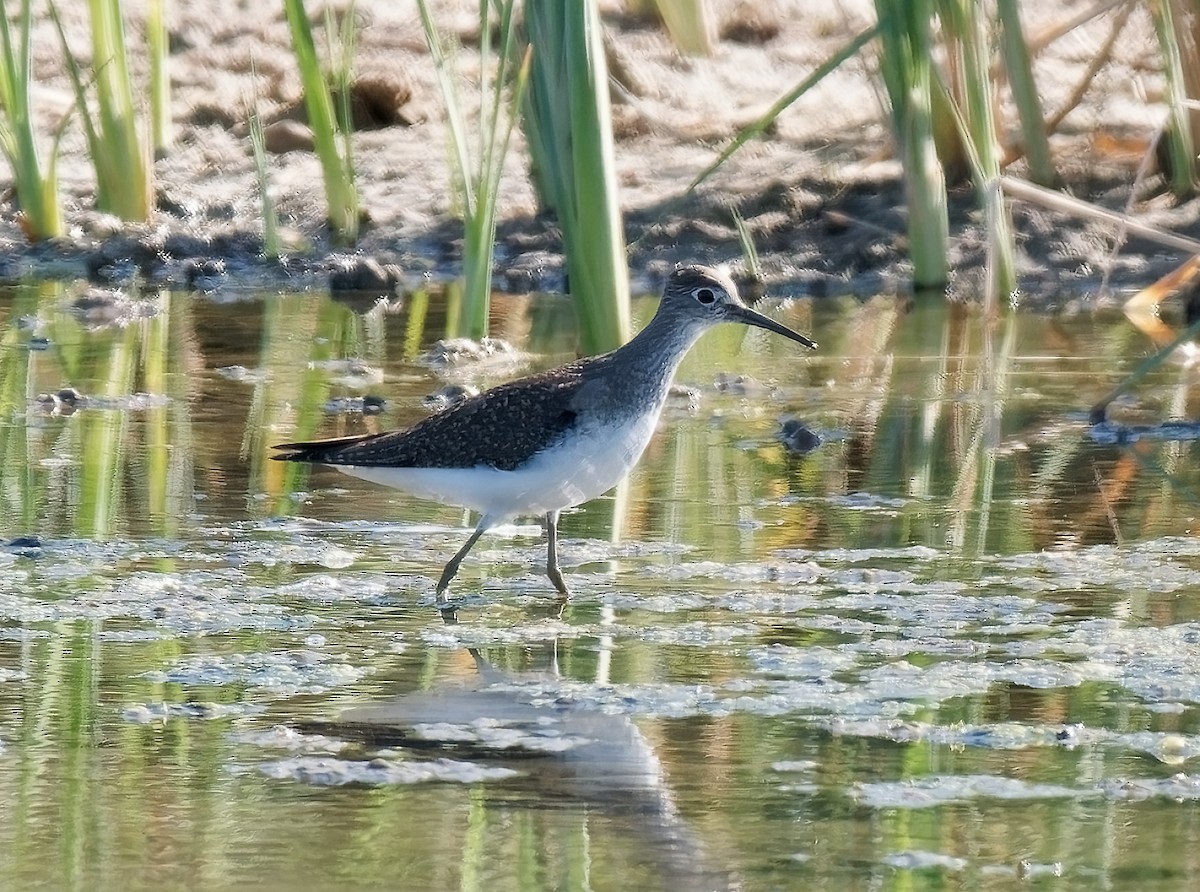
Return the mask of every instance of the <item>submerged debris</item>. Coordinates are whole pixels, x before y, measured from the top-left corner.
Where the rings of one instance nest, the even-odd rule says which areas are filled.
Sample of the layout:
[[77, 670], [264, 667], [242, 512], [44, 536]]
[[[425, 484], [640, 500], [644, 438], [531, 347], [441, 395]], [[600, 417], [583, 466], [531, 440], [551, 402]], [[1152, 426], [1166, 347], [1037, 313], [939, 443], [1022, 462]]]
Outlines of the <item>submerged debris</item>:
[[196, 258], [186, 260], [183, 265], [184, 282], [189, 289], [200, 291], [214, 291], [222, 285], [226, 277], [226, 265], [224, 260], [220, 258]]
[[217, 368], [213, 370], [217, 375], [232, 381], [254, 385], [262, 383], [268, 380], [267, 372], [257, 369], [250, 369], [241, 365], [232, 365]]
[[778, 438], [787, 448], [791, 452], [802, 455], [809, 453], [821, 445], [822, 441], [819, 435], [814, 432], [803, 422], [798, 419], [793, 418], [783, 420]]
[[361, 358], [348, 358], [346, 359], [333, 359], [309, 362], [309, 368], [322, 370], [329, 374], [331, 382], [349, 387], [360, 388], [381, 383], [384, 377], [382, 369]]
[[443, 411], [479, 393], [479, 389], [472, 385], [453, 383], [445, 385], [422, 399], [422, 405], [433, 412]]
[[173, 683], [185, 685], [213, 685], [236, 684], [262, 688], [279, 693], [319, 693], [331, 687], [353, 683], [368, 673], [369, 669], [335, 661], [330, 655], [312, 650], [264, 653], [236, 653], [225, 657], [213, 654], [195, 656], [178, 661], [172, 669], [147, 672], [144, 677], [158, 683]]
[[757, 399], [766, 398], [776, 393], [777, 389], [772, 385], [764, 384], [752, 376], [746, 374], [727, 372], [721, 372], [714, 378], [714, 387], [718, 392]]
[[673, 411], [693, 414], [699, 409], [702, 399], [700, 390], [694, 387], [680, 384], [672, 384], [668, 391], [667, 402], [667, 408]]
[[90, 287], [72, 301], [70, 311], [90, 328], [97, 329], [115, 326], [124, 326], [136, 321], [158, 315], [161, 306], [157, 300], [138, 300], [122, 290], [97, 287]]
[[163, 407], [170, 403], [170, 398], [163, 395], [142, 393], [135, 393], [120, 397], [101, 397], [84, 395], [73, 387], [65, 387], [53, 393], [39, 393], [32, 401], [32, 406], [41, 413], [53, 416], [70, 416], [85, 409], [117, 412], [142, 411]]
[[75, 388], [65, 387], [54, 393], [40, 393], [34, 399], [33, 404], [38, 410], [47, 415], [68, 416], [74, 413], [84, 398]]
[[323, 410], [326, 414], [335, 415], [359, 414], [366, 415], [377, 415], [382, 413], [386, 407], [386, 399], [373, 395], [365, 395], [360, 397], [339, 397], [328, 400], [323, 406]]
[[1088, 436], [1096, 443], [1106, 445], [1127, 445], [1143, 440], [1170, 441], [1191, 441], [1200, 439], [1200, 422], [1184, 421], [1169, 421], [1152, 425], [1127, 425], [1106, 421], [1101, 421], [1088, 427]]
[[121, 716], [125, 721], [135, 724], [147, 724], [160, 723], [172, 719], [194, 719], [207, 720], [222, 719], [239, 716], [261, 711], [262, 707], [246, 703], [231, 703], [197, 702], [175, 703], [159, 702], [129, 706], [122, 711]]
[[16, 553], [28, 556], [35, 556], [41, 554], [43, 547], [42, 541], [37, 536], [18, 536], [5, 543], [5, 548]]
[[909, 870], [923, 870], [938, 869], [953, 872], [962, 872], [968, 867], [969, 863], [966, 859], [934, 852], [915, 850], [891, 853], [883, 857], [883, 863], [898, 869]]
[[[1061, 798], [1074, 799], [1082, 798], [1084, 791], [1059, 785], [1029, 782], [1017, 779], [988, 775], [934, 775], [893, 782], [866, 782], [855, 784], [850, 793], [855, 801], [870, 808], [925, 808], [986, 798], [1008, 800], [1051, 799]], [[1092, 796], [1099, 795], [1099, 791], [1091, 791]]]
[[379, 757], [364, 761], [344, 760], [331, 757], [302, 756], [262, 764], [256, 767], [261, 773], [273, 779], [292, 780], [317, 786], [341, 786], [349, 784], [382, 785], [404, 785], [434, 782], [467, 784], [508, 779], [518, 776], [519, 772], [508, 768], [483, 766], [474, 763], [448, 759], [439, 759], [431, 761], [394, 761]]
[[358, 294], [391, 295], [402, 282], [403, 273], [399, 266], [394, 264], [383, 264], [370, 257], [356, 256], [341, 259], [331, 271], [329, 282], [330, 291], [335, 294], [348, 293]]
[[497, 338], [485, 337], [477, 341], [467, 338], [455, 338], [438, 340], [428, 350], [421, 354], [417, 361], [423, 365], [434, 368], [444, 368], [499, 357], [515, 357], [519, 354], [509, 342]]

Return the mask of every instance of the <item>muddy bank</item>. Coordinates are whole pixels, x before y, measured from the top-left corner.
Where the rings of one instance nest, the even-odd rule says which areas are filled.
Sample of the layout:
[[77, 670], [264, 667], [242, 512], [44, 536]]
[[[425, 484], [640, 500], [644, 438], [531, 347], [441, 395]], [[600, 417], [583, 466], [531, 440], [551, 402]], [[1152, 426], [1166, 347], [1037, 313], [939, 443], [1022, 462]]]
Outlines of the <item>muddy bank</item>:
[[[81, 135], [71, 129], [64, 140], [60, 171], [69, 237], [31, 246], [20, 231], [10, 190], [0, 220], [0, 279], [79, 277], [107, 283], [221, 289], [326, 287], [331, 278], [387, 288], [452, 277], [458, 272], [461, 228], [453, 217], [438, 94], [413, 3], [358, 2], [361, 30], [358, 73], [395, 97], [395, 117], [355, 135], [359, 187], [368, 220], [354, 249], [336, 246], [325, 227], [319, 166], [310, 151], [296, 150], [271, 155], [271, 189], [290, 249], [281, 261], [262, 258], [260, 203], [244, 121], [253, 100], [269, 120], [292, 118], [301, 94], [282, 13], [271, 5], [218, 0], [172, 7], [172, 76], [176, 122], [174, 149], [155, 166], [158, 211], [149, 225], [126, 225], [91, 210], [93, 182]], [[903, 193], [869, 56], [853, 59], [786, 112], [768, 136], [747, 146], [695, 194], [683, 199], [686, 186], [731, 137], [871, 21], [871, 3], [851, 2], [817, 10], [803, 0], [774, 0], [768, 3], [717, 3], [723, 38], [712, 58], [683, 58], [658, 28], [606, 3], [605, 20], [619, 83], [614, 86], [617, 156], [631, 272], [637, 290], [654, 290], [672, 264], [683, 261], [740, 262], [741, 252], [728, 208], [737, 206], [753, 233], [772, 293], [787, 295], [873, 294], [907, 288]], [[1149, 22], [1132, 22], [1117, 57], [1097, 78], [1083, 105], [1070, 114], [1053, 147], [1067, 190], [1076, 196], [1176, 232], [1200, 236], [1200, 203], [1177, 204], [1155, 191], [1156, 177], [1134, 186], [1139, 154], [1165, 114]], [[1139, 287], [1180, 263], [1182, 254], [1134, 239], [1115, 249], [1115, 230], [1017, 203], [1013, 211], [1019, 240], [1022, 300], [1035, 307], [1110, 299], [1113, 292]], [[552, 221], [538, 217], [519, 138], [507, 163], [496, 264], [498, 289], [563, 291], [560, 242]], [[1056, 109], [1082, 75], [1109, 24], [1102, 18], [1057, 43], [1037, 63], [1045, 108]], [[985, 250], [973, 197], [965, 186], [952, 195], [952, 293], [969, 299], [977, 292]], [[34, 36], [38, 97], [47, 134], [71, 102], [52, 27], [42, 20]], [[446, 30], [463, 36], [462, 70], [473, 73], [471, 5], [440, 4]], [[62, 5], [73, 46], [85, 57], [88, 22], [81, 2]], [[132, 6], [133, 46], [140, 46], [140, 9]], [[1027, 28], [1037, 30], [1045, 13], [1027, 9]], [[1063, 16], [1082, 4], [1066, 3], [1054, 11]]]

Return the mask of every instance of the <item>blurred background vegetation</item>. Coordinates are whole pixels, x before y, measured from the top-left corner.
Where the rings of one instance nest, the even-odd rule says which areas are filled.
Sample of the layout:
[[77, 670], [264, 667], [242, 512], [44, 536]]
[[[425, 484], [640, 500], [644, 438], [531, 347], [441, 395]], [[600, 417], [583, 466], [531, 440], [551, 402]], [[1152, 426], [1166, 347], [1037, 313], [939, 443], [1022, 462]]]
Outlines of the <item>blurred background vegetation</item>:
[[[372, 217], [372, 183], [362, 181], [362, 139], [366, 127], [404, 127], [402, 75], [391, 81], [364, 73], [359, 55], [365, 39], [402, 20], [423, 25], [427, 65], [442, 87], [424, 112], [428, 121], [446, 120], [449, 137], [427, 139], [428, 151], [445, 156], [451, 190], [443, 205], [465, 222], [455, 249], [466, 289], [453, 332], [481, 337], [494, 270], [506, 271], [513, 249], [496, 258], [496, 222], [528, 210], [510, 200], [512, 163], [524, 167], [543, 223], [551, 226], [564, 259], [563, 285], [577, 303], [581, 351], [613, 347], [629, 336], [627, 231], [614, 145], [614, 121], [628, 127], [624, 106], [652, 87], [638, 81], [635, 58], [615, 52], [612, 36], [619, 29], [662, 27], [702, 92], [706, 59], [719, 59], [734, 40], [760, 47], [765, 59], [782, 27], [811, 18], [827, 54], [807, 66], [805, 76], [722, 144], [707, 145], [708, 161], [679, 171], [673, 194], [639, 222], [638, 241], [672, 213], [694, 213], [686, 198], [749, 146], [772, 138], [780, 119], [833, 73], [852, 65], [890, 118], [892, 140], [859, 149], [899, 160], [905, 231], [900, 234], [913, 289], [941, 291], [951, 277], [964, 234], [952, 231], [948, 209], [955, 195], [973, 194], [988, 276], [977, 292], [990, 301], [1012, 299], [1018, 286], [1016, 231], [1010, 213], [1014, 197], [1055, 214], [1110, 220], [1117, 228], [1156, 181], [1179, 203], [1194, 192], [1200, 82], [1196, 9], [1190, 0], [1114, 0], [1046, 5], [1004, 0], [880, 0], [842, 6], [845, 40], [829, 32], [830, 13], [802, 3], [767, 6], [684, 0], [568, 4], [423, 2], [383, 13], [373, 3], [311, 4], [286, 0], [276, 17], [291, 37], [277, 52], [249, 61], [264, 84], [288, 63], [303, 89], [297, 116], [270, 120], [256, 152], [258, 95], [224, 96], [229, 131], [257, 172], [261, 220], [239, 219], [242, 229], [260, 232], [263, 261], [303, 257], [320, 247], [302, 237], [279, 242], [271, 156], [287, 149], [315, 151], [327, 198], [324, 213], [307, 206], [307, 225], [324, 218], [329, 245], [353, 249]], [[70, 238], [58, 183], [62, 142], [79, 126], [96, 173], [91, 198], [97, 208], [136, 225], [163, 215], [154, 205], [173, 185], [155, 181], [156, 161], [180, 152], [173, 119], [197, 114], [172, 102], [172, 57], [187, 39], [174, 25], [182, 11], [165, 0], [139, 4], [21, 0], [6, 5], [0, 41], [0, 141], [12, 175], [11, 202], [30, 241]], [[1105, 104], [1093, 94], [1116, 49], [1137, 38], [1155, 93], [1144, 98], [1159, 126], [1134, 134], [1095, 133], [1095, 140], [1127, 138], [1129, 206], [1121, 210], [1069, 198], [1088, 178], [1074, 154], [1063, 155], [1072, 112], [1083, 103]], [[724, 253], [754, 269], [755, 238], [771, 237], [737, 209], [744, 196], [725, 195], [742, 239]], [[1074, 82], [1064, 85], [1061, 70], [1041, 63], [1052, 48], [1087, 56]], [[70, 102], [38, 108], [61, 71], [72, 88]], [[859, 143], [857, 133], [828, 133], [828, 142]], [[506, 165], [510, 139], [518, 123], [517, 160]], [[211, 77], [221, 78], [221, 55], [213, 53]]]

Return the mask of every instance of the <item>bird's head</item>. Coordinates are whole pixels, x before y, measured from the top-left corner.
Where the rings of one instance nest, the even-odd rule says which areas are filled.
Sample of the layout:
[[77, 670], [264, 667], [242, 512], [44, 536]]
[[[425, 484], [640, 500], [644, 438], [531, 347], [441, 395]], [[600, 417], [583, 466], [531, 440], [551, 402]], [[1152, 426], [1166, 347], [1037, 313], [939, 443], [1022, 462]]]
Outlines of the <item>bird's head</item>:
[[716, 268], [698, 265], [677, 267], [671, 274], [664, 289], [662, 309], [684, 318], [709, 324], [724, 322], [737, 322], [769, 330], [815, 350], [817, 344], [809, 338], [750, 308], [740, 299], [736, 286], [728, 274]]

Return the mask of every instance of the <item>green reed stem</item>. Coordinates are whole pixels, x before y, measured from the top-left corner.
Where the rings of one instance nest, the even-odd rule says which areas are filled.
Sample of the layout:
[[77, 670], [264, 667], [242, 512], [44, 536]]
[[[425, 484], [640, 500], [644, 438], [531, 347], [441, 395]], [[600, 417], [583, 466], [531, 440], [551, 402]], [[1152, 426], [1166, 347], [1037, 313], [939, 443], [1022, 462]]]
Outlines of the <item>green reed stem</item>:
[[110, 209], [123, 219], [144, 220], [149, 216], [152, 192], [147, 153], [138, 134], [138, 122], [133, 99], [133, 90], [125, 42], [120, 0], [90, 0], [89, 7], [92, 23], [93, 61], [101, 133], [104, 138], [108, 172], [105, 191]]
[[420, 353], [421, 347], [424, 342], [425, 324], [429, 306], [429, 293], [427, 289], [421, 288], [409, 295], [407, 301], [407, 318], [404, 328], [401, 356], [406, 362], [413, 362]]
[[341, 154], [353, 177], [353, 155], [352, 136], [354, 128], [352, 115], [353, 75], [354, 58], [357, 46], [356, 4], [353, 0], [343, 12], [339, 26], [332, 4], [325, 7], [324, 18], [328, 65], [328, 83], [331, 88], [331, 96], [337, 99], [335, 110]]
[[[303, 0], [284, 0], [285, 11], [291, 33], [293, 48], [303, 84], [306, 109], [316, 151], [321, 164], [327, 201], [328, 220], [336, 240], [350, 245], [357, 239], [360, 219], [359, 199], [356, 187], [348, 121], [344, 129], [339, 125], [328, 85], [318, 60], [312, 30], [304, 8]], [[353, 9], [345, 14], [352, 20]]]
[[715, 49], [715, 38], [716, 28], [706, 0], [656, 0], [655, 5], [667, 31], [676, 47], [684, 54], [702, 56], [712, 55]]
[[[170, 405], [158, 405], [146, 411], [143, 419], [145, 467], [141, 480], [145, 488], [146, 513], [154, 522], [158, 532], [165, 534], [177, 532], [180, 519], [175, 513], [169, 510], [170, 476], [172, 449], [170, 434]], [[142, 324], [144, 336], [140, 344], [141, 362], [141, 384], [145, 391], [153, 395], [165, 397], [168, 391], [169, 340], [171, 299], [168, 292], [163, 291], [158, 294], [158, 312]]]
[[14, 44], [7, 14], [0, 15], [0, 148], [7, 158], [12, 171], [17, 200], [22, 212], [24, 228], [28, 237], [35, 241], [62, 235], [63, 229], [58, 198], [56, 165], [58, 141], [57, 137], [44, 169], [39, 155], [33, 119], [31, 95], [32, 76], [31, 59], [32, 10], [30, 0], [22, 0], [17, 20], [19, 30]]
[[[112, 535], [120, 515], [121, 479], [127, 460], [129, 413], [121, 411], [85, 413], [80, 420], [83, 441], [81, 448], [82, 459], [79, 482], [79, 506], [75, 516], [75, 532], [81, 535], [105, 538]], [[138, 332], [134, 326], [113, 331], [104, 346], [107, 350], [107, 377], [98, 382], [97, 396], [115, 399], [131, 394], [136, 361]]]
[[1189, 116], [1186, 106], [1187, 90], [1180, 48], [1176, 33], [1171, 0], [1151, 0], [1150, 7], [1163, 63], [1168, 111], [1168, 123], [1162, 138], [1167, 140], [1167, 150], [1170, 163], [1169, 173], [1172, 192], [1180, 199], [1193, 195], [1196, 184], [1196, 155]]
[[1021, 124], [1025, 154], [1029, 170], [1029, 179], [1041, 185], [1053, 186], [1057, 179], [1044, 121], [1044, 115], [1033, 75], [1031, 57], [1023, 32], [1017, 0], [996, 0], [1001, 26], [1000, 37], [1006, 72]]
[[[10, 313], [0, 334], [0, 414], [9, 418], [20, 418], [26, 414], [34, 393], [35, 369], [40, 353], [28, 349], [29, 330], [24, 321], [37, 317], [43, 303], [62, 301], [65, 287], [58, 282], [39, 282], [16, 286], [6, 301]], [[44, 517], [38, 510], [45, 487], [46, 474], [30, 456], [34, 452], [32, 425], [25, 424], [0, 425], [0, 508], [6, 521], [5, 531], [37, 532]]]
[[908, 223], [909, 250], [913, 266], [914, 287], [921, 289], [942, 288], [947, 280], [948, 270], [946, 254], [948, 219], [945, 179], [935, 148], [931, 92], [932, 77], [931, 20], [933, 8], [930, 0], [876, 0], [881, 51], [881, 71], [891, 103], [893, 123], [903, 163]]
[[[939, 7], [943, 31], [950, 35], [948, 51], [955, 55], [964, 95], [965, 109], [960, 109], [951, 101], [946, 104], [955, 115], [963, 151], [968, 161], [981, 205], [985, 211], [988, 245], [989, 299], [1011, 295], [1016, 287], [1015, 245], [1010, 219], [998, 185], [1000, 173], [999, 149], [995, 135], [997, 131], [989, 70], [989, 49], [983, 16], [974, 0], [940, 0]], [[933, 84], [935, 91], [945, 86], [940, 81]]]
[[149, 0], [147, 7], [146, 35], [149, 54], [150, 82], [150, 101], [151, 143], [156, 157], [162, 157], [169, 149], [173, 141], [173, 126], [170, 108], [169, 39], [167, 25], [167, 0]]
[[608, 76], [597, 0], [562, 3], [557, 0], [526, 0], [525, 27], [534, 56], [523, 120], [530, 150], [532, 170], [542, 206], [555, 215], [562, 231], [570, 294], [576, 302], [581, 348], [588, 353], [608, 349], [623, 343], [629, 336], [629, 290], [622, 221], [619, 205], [608, 90]]
[[153, 185], [149, 150], [138, 135], [139, 124], [135, 108], [119, 0], [89, 0], [92, 43], [92, 68], [88, 73], [95, 88], [95, 110], [89, 104], [83, 69], [71, 51], [55, 5], [51, 3], [49, 10], [59, 35], [69, 73], [74, 89], [97, 180], [96, 204], [101, 210], [131, 221], [147, 221], [152, 207]]
[[[448, 319], [449, 334], [478, 338], [487, 335], [498, 205], [504, 163], [527, 82], [530, 63], [528, 52], [522, 57], [517, 45], [514, 0], [490, 4], [484, 0], [479, 5], [480, 43], [480, 113], [477, 148], [472, 162], [466, 121], [452, 68], [426, 0], [418, 0], [418, 9], [445, 103], [450, 144], [451, 172], [464, 223], [464, 285], [461, 303]], [[496, 25], [499, 34], [497, 48], [492, 46], [492, 24]], [[493, 23], [492, 6], [498, 19]]]

